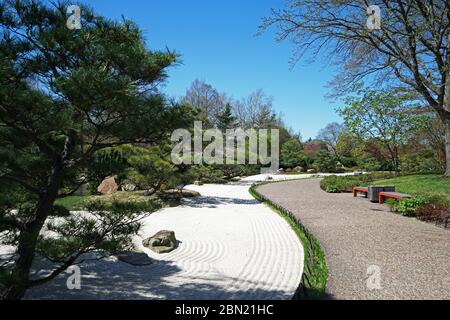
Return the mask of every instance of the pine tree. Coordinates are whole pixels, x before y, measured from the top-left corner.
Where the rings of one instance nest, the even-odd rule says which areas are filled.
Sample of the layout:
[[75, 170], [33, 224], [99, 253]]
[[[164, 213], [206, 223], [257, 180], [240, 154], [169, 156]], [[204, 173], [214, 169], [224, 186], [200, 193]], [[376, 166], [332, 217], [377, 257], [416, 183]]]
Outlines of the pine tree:
[[227, 103], [223, 111], [218, 117], [218, 122], [217, 127], [224, 132], [228, 129], [231, 129], [236, 127], [236, 119], [233, 115], [232, 113], [232, 109], [231, 104]]
[[[105, 252], [114, 253], [129, 248], [131, 235], [137, 232], [139, 225], [137, 219], [140, 209], [120, 206], [91, 208], [92, 218], [73, 215], [55, 204], [55, 200], [72, 194], [83, 182], [87, 166], [96, 153], [106, 148], [135, 143], [158, 144], [169, 136], [172, 130], [193, 123], [188, 117], [190, 108], [180, 106], [172, 106], [154, 89], [166, 76], [166, 69], [177, 61], [177, 55], [170, 52], [154, 52], [147, 49], [140, 29], [130, 21], [116, 22], [95, 15], [89, 8], [82, 6], [81, 30], [67, 29], [67, 3], [54, 3], [47, 5], [41, 2], [22, 0], [0, 2], [0, 184], [15, 192], [15, 196], [6, 198], [0, 193], [0, 241], [17, 248], [7, 268], [0, 268], [0, 297], [8, 299], [21, 299], [28, 288], [47, 282], [63, 272], [83, 254], [100, 249]], [[48, 275], [38, 279], [30, 279], [31, 264], [37, 256], [58, 264]], [[49, 228], [57, 237], [49, 237], [41, 233], [44, 227]], [[49, 217], [61, 217], [57, 225], [48, 225]]]

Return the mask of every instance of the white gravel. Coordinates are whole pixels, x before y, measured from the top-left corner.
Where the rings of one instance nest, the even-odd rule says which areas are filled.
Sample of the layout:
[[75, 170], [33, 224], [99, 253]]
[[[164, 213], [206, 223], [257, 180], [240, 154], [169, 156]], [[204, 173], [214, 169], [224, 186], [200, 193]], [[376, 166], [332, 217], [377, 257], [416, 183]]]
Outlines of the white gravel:
[[[134, 242], [155, 261], [154, 265], [135, 267], [111, 258], [104, 261], [90, 261], [81, 265], [81, 290], [68, 290], [66, 284], [68, 274], [63, 274], [49, 283], [29, 291], [26, 298], [33, 299], [204, 299], [289, 299], [294, 295], [301, 278], [303, 267], [303, 249], [300, 242], [286, 221], [265, 206], [257, 202], [248, 192], [249, 184], [242, 183], [234, 185], [217, 185], [189, 186], [188, 189], [200, 192], [202, 197], [186, 200], [182, 206], [160, 210], [146, 219], [140, 235]], [[152, 235], [160, 230], [173, 230], [180, 242], [178, 248], [171, 253], [162, 255], [155, 254], [141, 245], [142, 239]]]

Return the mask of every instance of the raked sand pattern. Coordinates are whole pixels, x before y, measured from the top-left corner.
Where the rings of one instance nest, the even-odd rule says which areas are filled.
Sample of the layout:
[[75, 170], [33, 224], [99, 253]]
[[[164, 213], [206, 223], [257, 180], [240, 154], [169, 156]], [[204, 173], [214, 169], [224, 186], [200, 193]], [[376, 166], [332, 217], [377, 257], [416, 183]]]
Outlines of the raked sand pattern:
[[[235, 185], [218, 185], [188, 186], [189, 189], [200, 192], [202, 196], [198, 198], [185, 200], [182, 206], [164, 209], [151, 215], [146, 220], [140, 234], [135, 240], [136, 245], [154, 260], [154, 264], [140, 267], [132, 266], [112, 258], [102, 261], [88, 261], [81, 265], [81, 290], [68, 290], [66, 284], [68, 274], [63, 274], [46, 285], [30, 290], [26, 297], [30, 299], [221, 299], [291, 299], [300, 283], [303, 267], [303, 249], [300, 242], [286, 221], [264, 205], [257, 202], [248, 192], [249, 184], [237, 184]], [[174, 230], [179, 241], [178, 249], [168, 254], [158, 255], [141, 246], [142, 240], [160, 230]]]

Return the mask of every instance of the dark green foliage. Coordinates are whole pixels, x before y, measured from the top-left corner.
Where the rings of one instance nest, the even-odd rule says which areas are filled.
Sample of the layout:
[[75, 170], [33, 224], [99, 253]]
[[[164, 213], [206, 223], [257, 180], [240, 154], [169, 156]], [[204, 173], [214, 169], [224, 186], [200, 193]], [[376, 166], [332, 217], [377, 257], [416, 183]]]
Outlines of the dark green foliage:
[[221, 130], [224, 134], [225, 133], [227, 129], [231, 129], [237, 126], [237, 121], [235, 117], [233, 116], [232, 111], [231, 104], [227, 103], [222, 113], [218, 115], [217, 120], [217, 128]]
[[148, 190], [150, 195], [161, 189], [169, 180], [173, 175], [176, 169], [174, 165], [170, 161], [169, 157], [165, 155], [163, 151], [159, 148], [133, 148], [130, 157], [127, 159], [130, 166], [126, 173], [127, 178], [134, 182], [141, 190]]
[[352, 168], [356, 166], [357, 165], [356, 161], [352, 157], [340, 156], [339, 155], [338, 159], [341, 164], [346, 168]]
[[379, 171], [385, 168], [386, 168], [385, 162], [378, 159], [372, 155], [366, 152], [359, 156], [356, 160], [356, 162], [359, 168], [360, 168], [367, 171]]
[[402, 157], [402, 173], [408, 174], [419, 173], [443, 173], [443, 169], [436, 156], [435, 152], [432, 150], [424, 150], [417, 154], [408, 154]]
[[293, 168], [299, 166], [306, 167], [307, 165], [305, 157], [301, 152], [302, 146], [297, 138], [290, 138], [281, 146], [281, 150], [280, 154], [281, 158], [281, 166], [288, 168]]
[[92, 195], [96, 193], [96, 190], [99, 185], [106, 177], [111, 176], [122, 174], [126, 168], [128, 164], [126, 160], [118, 149], [110, 148], [102, 150], [95, 153], [90, 161], [87, 166], [87, 181], [89, 184]]
[[315, 158], [314, 165], [318, 171], [319, 172], [336, 172], [337, 168], [337, 161], [336, 157], [329, 152], [324, 150], [319, 150], [321, 151], [318, 151]]

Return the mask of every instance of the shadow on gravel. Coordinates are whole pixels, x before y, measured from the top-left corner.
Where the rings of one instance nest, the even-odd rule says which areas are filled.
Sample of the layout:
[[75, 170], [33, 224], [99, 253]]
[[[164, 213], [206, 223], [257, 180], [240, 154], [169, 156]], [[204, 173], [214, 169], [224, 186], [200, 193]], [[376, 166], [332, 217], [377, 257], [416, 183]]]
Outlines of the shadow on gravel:
[[239, 205], [252, 205], [259, 204], [258, 200], [252, 199], [248, 199], [232, 198], [220, 197], [203, 196], [199, 197], [186, 199], [183, 199], [182, 205], [191, 207], [196, 208], [216, 208], [220, 205], [228, 205], [232, 204]]
[[[246, 282], [242, 285], [242, 280], [230, 278], [226, 279], [221, 278], [192, 278], [192, 283], [180, 285], [174, 282], [168, 283], [164, 278], [178, 272], [181, 279], [189, 276], [188, 272], [182, 272], [178, 267], [167, 261], [156, 261], [152, 265], [137, 267], [119, 261], [111, 260], [89, 261], [80, 265], [81, 275], [81, 290], [68, 290], [67, 282], [72, 273], [64, 273], [48, 283], [30, 290], [26, 294], [26, 299], [41, 300], [142, 300], [150, 299], [163, 300], [222, 300], [245, 299], [257, 300], [264, 299], [289, 299], [285, 292], [273, 290], [253, 289], [256, 285], [260, 286], [265, 284]], [[44, 275], [50, 266], [41, 261], [36, 263], [35, 268], [41, 270], [39, 274]], [[230, 283], [239, 282], [240, 286], [247, 287], [248, 289], [234, 291], [230, 289]], [[221, 285], [220, 281], [224, 281]]]

